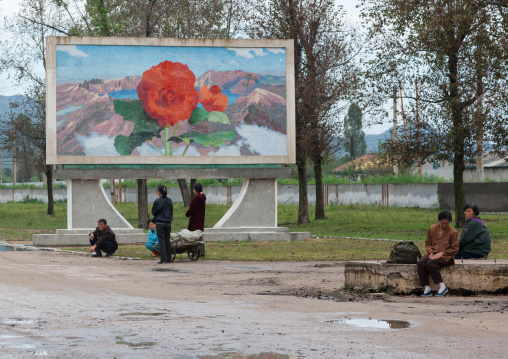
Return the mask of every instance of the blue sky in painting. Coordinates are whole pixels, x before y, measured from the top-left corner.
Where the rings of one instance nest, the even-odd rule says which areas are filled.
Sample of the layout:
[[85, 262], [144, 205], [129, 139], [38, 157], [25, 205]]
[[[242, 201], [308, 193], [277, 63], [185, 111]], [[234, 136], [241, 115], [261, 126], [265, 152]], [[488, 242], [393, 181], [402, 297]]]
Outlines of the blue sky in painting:
[[87, 45], [57, 45], [56, 60], [57, 84], [82, 82], [86, 79], [96, 78], [107, 79], [139, 75], [148, 69], [164, 61], [180, 62], [189, 66], [197, 78], [209, 70], [222, 71], [241, 70], [263, 74], [285, 75], [286, 65], [286, 56], [284, 48], [235, 48], [213, 47], [167, 47], [145, 46], [109, 46]]

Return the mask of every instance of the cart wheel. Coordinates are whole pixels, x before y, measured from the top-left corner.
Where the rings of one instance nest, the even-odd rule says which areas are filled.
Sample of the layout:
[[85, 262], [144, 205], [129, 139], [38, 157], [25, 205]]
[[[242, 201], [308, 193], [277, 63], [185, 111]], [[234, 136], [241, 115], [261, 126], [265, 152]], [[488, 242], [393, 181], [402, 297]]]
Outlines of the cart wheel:
[[189, 250], [188, 251], [188, 256], [192, 261], [196, 261], [199, 259], [200, 255], [200, 251], [198, 246], [196, 246]]
[[171, 251], [169, 261], [172, 262], [175, 260], [176, 256], [176, 248], [173, 246], [171, 246]]

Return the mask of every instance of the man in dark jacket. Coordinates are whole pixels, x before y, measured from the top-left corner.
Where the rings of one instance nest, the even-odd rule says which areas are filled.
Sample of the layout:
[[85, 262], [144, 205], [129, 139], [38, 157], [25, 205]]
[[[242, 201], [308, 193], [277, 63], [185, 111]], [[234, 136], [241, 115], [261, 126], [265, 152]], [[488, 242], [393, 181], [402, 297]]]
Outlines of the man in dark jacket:
[[118, 248], [115, 234], [107, 224], [107, 221], [104, 219], [99, 219], [98, 226], [95, 231], [89, 234], [90, 243], [91, 245], [90, 252], [95, 252], [91, 257], [102, 257], [102, 250], [106, 253], [105, 257], [110, 257]]

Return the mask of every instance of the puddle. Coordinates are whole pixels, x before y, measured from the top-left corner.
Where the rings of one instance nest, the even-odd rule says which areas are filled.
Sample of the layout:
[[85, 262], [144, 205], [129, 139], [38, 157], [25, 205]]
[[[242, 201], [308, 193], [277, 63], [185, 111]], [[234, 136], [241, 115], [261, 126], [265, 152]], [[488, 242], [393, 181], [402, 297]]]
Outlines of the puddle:
[[328, 320], [327, 322], [338, 324], [345, 324], [363, 328], [386, 329], [403, 329], [411, 327], [410, 322], [398, 320], [382, 320], [378, 319], [356, 318], [348, 318], [346, 319]]
[[140, 342], [136, 343], [127, 341], [122, 337], [118, 336], [115, 337], [116, 343], [116, 344], [125, 345], [129, 346], [130, 348], [137, 349], [147, 349], [152, 346], [156, 345], [156, 342]]
[[10, 320], [4, 321], [4, 323], [11, 326], [22, 325], [34, 325], [40, 323], [45, 323], [45, 321], [41, 322], [34, 320], [27, 320], [17, 319], [14, 319]]
[[200, 359], [297, 359], [297, 356], [291, 356], [283, 354], [271, 353], [267, 352], [263, 352], [259, 354], [247, 354], [235, 353], [227, 352], [229, 353], [224, 353], [217, 355], [211, 355], [199, 356]]
[[159, 316], [167, 314], [165, 313], [148, 313], [138, 312], [134, 312], [132, 313], [123, 313], [119, 315], [122, 316]]
[[15, 245], [11, 245], [3, 243], [0, 243], [0, 251], [33, 251], [37, 249], [35, 248], [29, 246]]
[[190, 271], [177, 269], [171, 268], [155, 268], [150, 271], [159, 272], [166, 272], [183, 273], [190, 273]]

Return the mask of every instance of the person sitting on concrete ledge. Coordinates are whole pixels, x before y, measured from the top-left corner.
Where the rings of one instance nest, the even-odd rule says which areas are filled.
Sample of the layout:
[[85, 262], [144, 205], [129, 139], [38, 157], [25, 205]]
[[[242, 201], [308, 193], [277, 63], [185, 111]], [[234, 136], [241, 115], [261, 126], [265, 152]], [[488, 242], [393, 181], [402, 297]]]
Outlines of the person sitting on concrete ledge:
[[149, 219], [147, 223], [149, 227], [148, 232], [148, 238], [146, 244], [146, 248], [151, 251], [152, 251], [155, 256], [160, 256], [159, 242], [158, 239], [156, 229], [156, 225], [152, 219]]
[[478, 206], [474, 203], [466, 203], [463, 208], [465, 217], [465, 224], [459, 242], [459, 250], [455, 257], [457, 259], [474, 259], [487, 258], [487, 257], [491, 250], [491, 238], [486, 226], [480, 218]]
[[106, 253], [105, 257], [111, 257], [114, 252], [118, 249], [118, 245], [116, 241], [116, 237], [115, 234], [107, 224], [107, 221], [104, 219], [99, 219], [98, 226], [95, 231], [89, 234], [90, 243], [91, 245], [90, 252], [95, 252], [91, 257], [102, 257], [102, 251]]
[[421, 285], [425, 287], [422, 296], [432, 296], [433, 293], [429, 285], [429, 274], [435, 284], [439, 284], [439, 290], [435, 295], [441, 297], [448, 293], [448, 289], [444, 283], [440, 272], [443, 267], [454, 265], [454, 256], [457, 252], [459, 247], [458, 238], [458, 233], [454, 228], [449, 225], [452, 220], [452, 214], [448, 211], [441, 211], [438, 215], [438, 219], [439, 223], [431, 226], [428, 231], [425, 243], [427, 254], [420, 259], [417, 263], [418, 274]]

